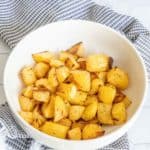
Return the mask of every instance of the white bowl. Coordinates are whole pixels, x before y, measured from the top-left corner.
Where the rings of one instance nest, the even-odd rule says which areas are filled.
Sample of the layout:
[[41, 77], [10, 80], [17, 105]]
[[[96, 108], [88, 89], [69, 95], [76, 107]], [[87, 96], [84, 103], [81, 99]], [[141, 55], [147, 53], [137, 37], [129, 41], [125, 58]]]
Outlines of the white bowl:
[[[44, 26], [29, 34], [23, 39], [19, 42], [10, 55], [6, 64], [4, 74], [4, 86], [5, 92], [9, 106], [14, 115], [15, 118], [20, 126], [32, 137], [41, 143], [51, 147], [63, 150], [92, 149], [100, 148], [106, 145], [111, 143], [120, 137], [127, 132], [129, 128], [134, 122], [139, 114], [140, 111], [143, 106], [144, 100], [146, 96], [147, 90], [147, 78], [145, 68], [142, 60], [133, 44], [123, 36], [119, 33], [110, 28], [105, 26], [98, 23], [91, 22], [87, 21], [75, 20], [68, 21], [62, 21], [54, 23]], [[130, 82], [129, 88], [125, 92], [131, 99], [133, 103], [128, 110], [128, 117], [127, 121], [124, 125], [111, 127], [106, 127], [106, 134], [102, 137], [94, 139], [80, 141], [66, 140], [53, 137], [45, 134], [37, 130], [24, 121], [18, 114], [18, 112], [20, 109], [18, 101], [18, 94], [20, 90], [22, 85], [20, 80], [18, 74], [21, 68], [25, 65], [33, 63], [32, 56], [30, 56], [34, 53], [46, 50], [56, 53], [61, 50], [63, 50], [80, 41], [83, 41], [86, 49], [86, 53], [104, 53], [114, 58], [114, 64], [122, 68], [129, 74]]]

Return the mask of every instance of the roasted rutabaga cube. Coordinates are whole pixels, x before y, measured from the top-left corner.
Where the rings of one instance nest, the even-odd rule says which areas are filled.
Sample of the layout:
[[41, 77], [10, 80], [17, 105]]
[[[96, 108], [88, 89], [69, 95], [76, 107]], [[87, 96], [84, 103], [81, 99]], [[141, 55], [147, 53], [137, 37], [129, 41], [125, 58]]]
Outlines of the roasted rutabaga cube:
[[23, 111], [32, 111], [35, 105], [36, 104], [34, 100], [26, 97], [24, 96], [19, 96], [19, 100], [20, 106]]
[[82, 55], [83, 57], [84, 53], [85, 50], [82, 42], [80, 42], [74, 45], [69, 49], [67, 51], [70, 53], [81, 57]]
[[69, 101], [73, 100], [76, 96], [77, 92], [77, 88], [75, 84], [71, 83], [61, 83], [58, 88], [58, 93], [65, 99]]
[[50, 98], [50, 92], [46, 90], [34, 90], [33, 93], [33, 99], [37, 100], [35, 101], [44, 102], [48, 102]]
[[19, 113], [22, 118], [27, 122], [30, 124], [33, 122], [33, 113], [31, 112], [24, 111], [20, 111]]
[[24, 83], [24, 84], [28, 86], [29, 85], [30, 85], [34, 84], [36, 80], [36, 76], [34, 71], [32, 67], [28, 66], [29, 67], [24, 67], [21, 72], [21, 76]]
[[80, 140], [82, 136], [81, 134], [81, 130], [78, 126], [78, 128], [74, 128], [68, 131], [68, 138], [72, 140]]
[[69, 104], [80, 105], [84, 105], [84, 101], [85, 102], [87, 97], [87, 93], [82, 91], [77, 91], [75, 97], [73, 99], [69, 99], [67, 100], [71, 103]]
[[65, 82], [65, 80], [69, 75], [69, 69], [67, 67], [63, 66], [64, 67], [60, 67], [56, 69], [56, 73], [57, 79], [61, 84], [64, 80]]
[[41, 111], [44, 117], [47, 118], [53, 118], [54, 116], [54, 109], [55, 99], [55, 95], [51, 95], [50, 98], [49, 102], [47, 103], [43, 103], [41, 107]]
[[22, 91], [22, 95], [26, 97], [30, 98], [34, 97], [32, 96], [33, 94], [33, 85], [25, 87]]
[[93, 119], [95, 117], [97, 110], [97, 103], [98, 105], [97, 98], [94, 96], [89, 96], [86, 102], [86, 106], [82, 115], [82, 119], [86, 121]]
[[83, 129], [82, 134], [82, 138], [85, 139], [90, 139], [98, 137], [103, 135], [105, 131], [104, 131], [100, 125], [94, 124], [87, 124]]
[[86, 65], [86, 69], [90, 72], [94, 72], [107, 71], [109, 68], [109, 57], [105, 56], [107, 55], [101, 54], [95, 54], [87, 56]]
[[97, 116], [100, 123], [104, 124], [113, 125], [113, 120], [111, 115], [112, 105], [111, 104], [99, 103], [98, 102], [98, 107]]
[[45, 63], [41, 62], [37, 63], [34, 67], [34, 69], [35, 75], [38, 77], [36, 78], [41, 78], [45, 76], [47, 73], [49, 69], [49, 65]]
[[100, 101], [107, 104], [111, 104], [113, 101], [116, 95], [116, 88], [114, 86], [110, 85], [103, 85], [105, 86], [101, 86], [99, 89], [99, 91], [98, 96]]
[[112, 109], [112, 118], [114, 119], [114, 123], [117, 124], [121, 124], [125, 122], [127, 117], [125, 116], [127, 115], [125, 105], [123, 102], [119, 102], [121, 103], [117, 103], [113, 104]]
[[107, 81], [115, 86], [120, 89], [123, 90], [127, 88], [129, 83], [128, 75], [121, 69], [117, 68], [114, 68], [110, 70], [109, 71], [107, 74]]
[[54, 122], [56, 122], [68, 116], [68, 112], [69, 114], [67, 106], [64, 101], [60, 96], [56, 96], [55, 98], [54, 107]]
[[53, 136], [60, 138], [64, 138], [62, 139], [66, 138], [68, 130], [69, 130], [69, 127], [56, 123], [50, 121], [46, 121], [48, 122], [44, 122], [46, 123], [39, 129], [45, 133], [50, 135]]
[[41, 52], [33, 54], [32, 55], [32, 59], [33, 57], [34, 61], [38, 63], [38, 62], [42, 62], [49, 63], [52, 58], [53, 58], [53, 54], [47, 51], [43, 51], [45, 52]]
[[69, 117], [69, 119], [73, 121], [78, 120], [80, 119], [84, 111], [85, 107], [84, 106], [74, 105], [72, 106], [70, 106]]
[[73, 79], [79, 89], [83, 91], [88, 92], [89, 91], [91, 86], [91, 82], [90, 73], [88, 71], [78, 70], [74, 70], [76, 71], [72, 71], [72, 73]]

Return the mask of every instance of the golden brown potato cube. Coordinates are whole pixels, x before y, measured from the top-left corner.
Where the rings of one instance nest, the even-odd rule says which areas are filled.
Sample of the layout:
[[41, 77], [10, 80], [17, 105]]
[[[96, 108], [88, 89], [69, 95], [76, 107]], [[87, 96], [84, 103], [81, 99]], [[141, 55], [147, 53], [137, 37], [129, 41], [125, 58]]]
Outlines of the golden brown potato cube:
[[65, 83], [61, 83], [58, 88], [58, 90], [61, 94], [62, 92], [62, 97], [67, 100], [70, 101], [75, 98], [77, 91], [77, 90], [76, 86], [72, 83], [67, 83], [69, 84]]
[[70, 99], [69, 102], [72, 104], [79, 105], [83, 105], [87, 97], [87, 93], [86, 92], [78, 91], [77, 90], [76, 95], [74, 99]]
[[72, 106], [70, 106], [69, 117], [70, 120], [75, 121], [80, 119], [82, 115], [85, 108], [84, 106], [74, 105]]
[[53, 95], [50, 96], [50, 101], [47, 103], [42, 104], [41, 111], [44, 117], [46, 118], [50, 118], [54, 117], [54, 108], [55, 100], [55, 96]]
[[33, 122], [33, 113], [32, 112], [20, 111], [19, 113], [22, 118], [27, 122], [30, 124]]
[[56, 69], [56, 75], [59, 82], [62, 83], [69, 75], [69, 69], [67, 67], [63, 66], [64, 67], [60, 67]]
[[29, 85], [35, 84], [34, 83], [36, 80], [36, 76], [34, 72], [32, 67], [24, 67], [21, 72], [21, 76], [24, 83], [24, 84], [28, 86]]
[[72, 128], [81, 128], [79, 129], [83, 130], [84, 126], [88, 123], [84, 121], [79, 121], [77, 122], [73, 122], [72, 124]]
[[91, 82], [90, 73], [86, 71], [82, 70], [76, 70], [72, 71], [72, 73], [73, 79], [79, 89], [83, 91], [88, 92], [89, 91], [91, 86]]
[[125, 108], [128, 108], [131, 103], [132, 103], [130, 99], [129, 99], [126, 95], [122, 101], [125, 105]]
[[81, 57], [82, 55], [83, 57], [84, 53], [85, 50], [82, 42], [80, 42], [76, 44], [71, 47], [68, 51], [69, 53], [74, 54]]
[[35, 86], [40, 89], [40, 88], [44, 88], [51, 91], [52, 92], [56, 91], [55, 90], [55, 88], [51, 86], [47, 78], [42, 78], [40, 79], [35, 82]]
[[58, 86], [58, 82], [56, 76], [56, 69], [55, 68], [51, 68], [48, 74], [48, 80], [52, 88], [53, 86], [54, 88]]
[[127, 117], [126, 112], [125, 104], [122, 102], [118, 103], [113, 104], [112, 109], [112, 116], [114, 120], [115, 124], [121, 124], [125, 122]]
[[82, 119], [86, 121], [92, 120], [95, 116], [97, 111], [97, 104], [98, 104], [97, 100], [93, 100], [95, 99], [93, 98], [92, 97], [90, 101], [90, 97], [87, 104], [87, 106], [85, 108], [85, 109], [82, 115]]
[[50, 121], [46, 121], [48, 122], [44, 122], [46, 123], [39, 129], [45, 133], [55, 137], [61, 138], [65, 139], [68, 131], [69, 129], [69, 127], [56, 123]]
[[99, 86], [100, 86], [104, 85], [103, 81], [98, 78], [94, 79], [93, 79], [91, 83], [91, 89], [89, 93], [91, 95], [96, 94], [98, 92], [99, 88]]
[[50, 62], [50, 66], [53, 67], [59, 67], [64, 65], [64, 62], [60, 60], [56, 59], [51, 59]]
[[57, 122], [60, 124], [66, 126], [71, 127], [72, 123], [72, 121], [67, 118], [63, 118], [65, 119], [61, 119], [61, 120]]
[[38, 129], [39, 129], [40, 126], [44, 124], [46, 120], [40, 113], [39, 105], [37, 105], [34, 110], [33, 113], [33, 119], [32, 126]]
[[105, 132], [100, 125], [94, 124], [87, 124], [83, 129], [82, 134], [82, 138], [85, 139], [90, 139], [98, 137], [104, 135], [104, 131]]
[[116, 88], [114, 86], [110, 85], [103, 85], [105, 86], [101, 86], [99, 89], [99, 91], [98, 96], [100, 101], [107, 104], [112, 104], [113, 101], [116, 95]]
[[68, 138], [72, 140], [81, 140], [81, 129], [79, 128], [74, 128], [68, 131]]
[[68, 116], [68, 109], [64, 101], [60, 96], [56, 96], [55, 98], [54, 111], [54, 122], [56, 122]]
[[20, 104], [21, 110], [26, 111], [32, 111], [35, 105], [35, 101], [24, 96], [20, 96], [19, 98], [19, 102]]
[[116, 103], [121, 102], [125, 97], [125, 96], [121, 91], [117, 91], [116, 95], [113, 102]]
[[45, 76], [47, 73], [49, 69], [49, 65], [45, 63], [41, 62], [40, 62], [36, 64], [34, 68], [35, 76], [36, 74], [37, 78], [41, 78]]
[[41, 102], [48, 102], [50, 98], [50, 92], [46, 90], [34, 90], [33, 93], [33, 99], [34, 99]]
[[112, 84], [116, 87], [122, 90], [126, 89], [128, 87], [129, 81], [128, 76], [122, 69], [116, 68], [114, 68], [110, 70], [107, 74], [107, 81]]
[[109, 68], [109, 59], [106, 55], [102, 54], [92, 54], [94, 55], [90, 55], [87, 57], [86, 64], [86, 69], [90, 72], [94, 72], [107, 71]]
[[23, 96], [30, 98], [32, 98], [32, 96], [33, 92], [32, 94], [33, 86], [32, 85], [30, 86], [25, 87], [22, 91]]
[[113, 121], [111, 116], [111, 112], [112, 106], [111, 104], [99, 103], [98, 102], [98, 107], [97, 116], [100, 123], [109, 125], [113, 125]]
[[34, 61], [38, 63], [38, 62], [42, 62], [49, 63], [52, 58], [54, 57], [53, 54], [47, 51], [43, 51], [45, 52], [41, 52], [33, 54], [32, 55], [32, 59], [33, 57]]

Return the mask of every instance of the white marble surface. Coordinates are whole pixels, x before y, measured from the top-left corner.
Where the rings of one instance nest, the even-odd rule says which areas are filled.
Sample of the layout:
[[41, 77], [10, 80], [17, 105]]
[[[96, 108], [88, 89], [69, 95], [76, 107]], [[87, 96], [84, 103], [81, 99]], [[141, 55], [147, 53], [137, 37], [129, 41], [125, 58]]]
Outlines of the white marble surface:
[[101, 5], [105, 5], [109, 7], [110, 7], [118, 12], [120, 12], [120, 13], [128, 15], [133, 16], [139, 19], [144, 25], [145, 26], [150, 29], [150, 16], [149, 18], [150, 12], [150, 0], [93, 0], [96, 2]]
[[[128, 132], [129, 139], [130, 145], [130, 149], [133, 150], [150, 150], [150, 116], [149, 118], [150, 112], [150, 94], [149, 92], [148, 96], [147, 100], [141, 113], [136, 122]], [[134, 16], [140, 20], [146, 27], [150, 29], [150, 0], [105, 0], [95, 0], [96, 2], [100, 4], [104, 4], [112, 8], [121, 13], [129, 15]], [[4, 102], [5, 100], [5, 96], [3, 90], [3, 81], [2, 83], [3, 70], [5, 63], [10, 52], [10, 50], [0, 39], [0, 104]], [[1, 139], [0, 137], [0, 150], [5, 150], [2, 137]], [[149, 84], [149, 90], [150, 92], [150, 82]]]

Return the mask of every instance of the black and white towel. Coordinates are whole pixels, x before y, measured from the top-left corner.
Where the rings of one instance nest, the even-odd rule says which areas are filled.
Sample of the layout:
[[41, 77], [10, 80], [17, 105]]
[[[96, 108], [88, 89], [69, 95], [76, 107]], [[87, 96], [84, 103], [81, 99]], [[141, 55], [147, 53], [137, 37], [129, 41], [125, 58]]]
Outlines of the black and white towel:
[[[28, 33], [33, 30], [41, 26], [49, 23], [58, 21], [62, 20], [75, 19], [79, 19], [88, 20], [104, 24], [120, 32], [126, 36], [130, 40], [134, 43], [138, 50], [140, 54], [143, 58], [147, 67], [147, 70], [150, 76], [150, 33], [139, 21], [132, 17], [116, 13], [111, 9], [104, 6], [100, 6], [96, 4], [91, 0], [0, 0], [0, 38], [2, 38], [4, 42], [6, 42], [9, 47], [12, 48]], [[6, 150], [25, 150], [32, 149], [32, 145], [37, 143], [23, 131], [20, 126], [17, 125], [12, 116], [8, 106], [6, 104], [1, 106], [0, 107], [0, 135], [5, 136]], [[103, 148], [102, 150], [129, 150], [129, 145], [127, 135], [125, 135], [113, 143]], [[43, 145], [38, 144], [41, 150], [51, 149]]]

